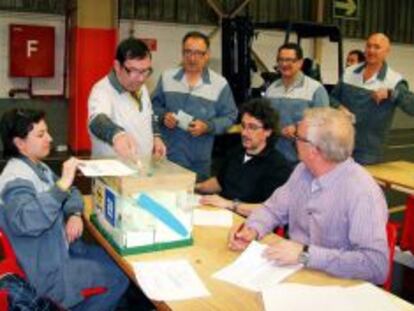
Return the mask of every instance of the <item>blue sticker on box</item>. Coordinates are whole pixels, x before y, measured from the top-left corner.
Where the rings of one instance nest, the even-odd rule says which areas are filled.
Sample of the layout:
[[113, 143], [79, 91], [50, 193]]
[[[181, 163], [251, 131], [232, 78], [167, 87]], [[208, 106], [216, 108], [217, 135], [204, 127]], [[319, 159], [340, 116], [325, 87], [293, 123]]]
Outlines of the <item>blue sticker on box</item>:
[[115, 207], [115, 197], [114, 193], [107, 189], [105, 189], [105, 217], [108, 222], [113, 226], [115, 227], [116, 208]]

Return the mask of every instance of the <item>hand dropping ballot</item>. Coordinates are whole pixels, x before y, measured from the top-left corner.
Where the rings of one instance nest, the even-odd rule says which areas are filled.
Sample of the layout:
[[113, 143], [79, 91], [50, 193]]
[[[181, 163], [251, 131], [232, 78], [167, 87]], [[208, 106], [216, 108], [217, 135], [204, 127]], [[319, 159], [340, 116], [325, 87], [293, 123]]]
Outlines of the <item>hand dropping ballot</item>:
[[137, 173], [137, 171], [126, 165], [120, 161], [116, 159], [101, 159], [97, 160], [83, 160], [79, 161], [79, 168], [83, 175], [88, 177], [107, 176], [127, 176], [132, 175]]

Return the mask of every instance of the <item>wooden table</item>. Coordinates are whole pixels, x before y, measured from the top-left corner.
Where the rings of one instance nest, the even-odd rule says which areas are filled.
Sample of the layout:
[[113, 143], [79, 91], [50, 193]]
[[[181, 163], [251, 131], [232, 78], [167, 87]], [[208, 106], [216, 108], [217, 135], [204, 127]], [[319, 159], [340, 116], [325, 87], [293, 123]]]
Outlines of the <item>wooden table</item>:
[[[240, 253], [230, 251], [227, 247], [227, 239], [228, 229], [215, 227], [194, 227], [193, 233], [194, 239], [194, 246], [143, 254], [123, 257], [116, 253], [111, 246], [88, 220], [88, 215], [91, 209], [91, 200], [88, 196], [85, 200], [87, 206], [85, 214], [85, 227], [100, 245], [104, 247], [129, 277], [138, 284], [132, 266], [133, 261], [142, 261], [159, 260], [164, 258], [173, 259], [185, 259], [189, 261], [205, 284], [212, 295], [208, 297], [176, 302], [154, 302], [158, 310], [186, 310], [209, 311], [220, 310], [227, 311], [231, 310], [248, 311], [263, 310], [263, 304], [260, 293], [255, 293], [215, 279], [211, 277], [212, 274], [230, 263], [238, 257]], [[322, 285], [340, 285], [347, 286], [361, 283], [353, 280], [338, 279], [317, 271], [306, 269], [302, 269], [287, 279], [288, 282], [298, 282], [303, 284]], [[414, 310], [414, 306], [397, 297], [392, 295], [394, 302], [403, 310]], [[266, 237], [266, 242], [279, 238], [275, 236]], [[235, 216], [236, 223], [242, 221], [240, 217]]]
[[387, 188], [402, 192], [409, 194], [414, 194], [414, 163], [405, 161], [395, 161], [393, 162], [389, 162], [378, 164], [365, 166], [370, 173], [377, 181], [381, 185]]

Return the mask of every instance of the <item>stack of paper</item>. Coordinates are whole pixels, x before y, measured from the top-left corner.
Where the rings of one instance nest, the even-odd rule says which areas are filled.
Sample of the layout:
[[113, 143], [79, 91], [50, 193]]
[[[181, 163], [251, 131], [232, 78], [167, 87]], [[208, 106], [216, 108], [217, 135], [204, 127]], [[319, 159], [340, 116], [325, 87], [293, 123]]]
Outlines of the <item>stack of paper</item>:
[[263, 257], [264, 250], [267, 246], [254, 241], [253, 241], [243, 253], [232, 264], [217, 272], [213, 276], [213, 277], [239, 286], [254, 291], [261, 291], [281, 281], [301, 268], [301, 265], [287, 266], [279, 266]]
[[195, 209], [193, 217], [194, 217], [194, 225], [203, 226], [212, 226], [227, 227], [231, 227], [233, 223], [233, 215], [230, 211], [224, 210], [214, 210], [216, 211], [209, 210]]
[[193, 268], [187, 260], [172, 260], [170, 261], [134, 262], [133, 266], [137, 279], [141, 288], [150, 299], [164, 301], [171, 301], [196, 298], [199, 297], [209, 296], [210, 294]]
[[311, 305], [313, 310], [324, 311], [329, 311], [333, 310], [338, 311], [361, 311], [370, 310], [397, 311], [398, 309], [392, 302], [388, 294], [381, 289], [367, 283], [360, 285], [346, 288], [337, 286], [314, 286], [290, 283], [286, 283], [273, 286], [263, 291], [263, 299], [266, 311], [282, 310], [297, 311], [308, 310]]

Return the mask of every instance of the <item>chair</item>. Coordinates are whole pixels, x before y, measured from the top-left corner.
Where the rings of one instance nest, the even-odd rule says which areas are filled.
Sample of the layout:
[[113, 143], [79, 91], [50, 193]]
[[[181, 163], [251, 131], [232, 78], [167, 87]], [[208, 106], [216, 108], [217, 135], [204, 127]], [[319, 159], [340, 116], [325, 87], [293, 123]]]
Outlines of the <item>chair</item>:
[[304, 74], [320, 82], [322, 81], [321, 74], [320, 66], [316, 61], [309, 58], [304, 58], [303, 60], [303, 64], [301, 69]]
[[[11, 245], [7, 237], [4, 232], [0, 228], [0, 248], [2, 257], [0, 263], [0, 277], [6, 274], [12, 273], [17, 275], [23, 278], [25, 278], [24, 272], [18, 264], [17, 259], [15, 255]], [[8, 300], [7, 296], [8, 296], [7, 290], [1, 289], [0, 292], [0, 310], [8, 310]]]
[[388, 273], [387, 278], [383, 285], [383, 289], [390, 292], [392, 287], [392, 283], [393, 269], [394, 265], [393, 264], [395, 251], [395, 247], [397, 242], [398, 229], [398, 225], [394, 223], [388, 222], [386, 226], [387, 238], [388, 242], [389, 254], [388, 263], [389, 261], [388, 269]]
[[[2, 230], [0, 228], [0, 246], [1, 254], [2, 258], [0, 262], [0, 277], [5, 274], [12, 273], [24, 278], [24, 273], [20, 266], [17, 263], [17, 259], [10, 243]], [[0, 292], [0, 310], [8, 310], [8, 304], [7, 291], [3, 289]]]
[[414, 254], [414, 195], [410, 195], [407, 199], [405, 212], [404, 216], [400, 246], [401, 250], [407, 250], [411, 251], [412, 254]]
[[[0, 254], [2, 255], [0, 258], [0, 277], [6, 274], [15, 274], [24, 279], [26, 279], [25, 273], [19, 265], [15, 254], [11, 244], [7, 236], [4, 231], [0, 228]], [[86, 299], [92, 296], [105, 293], [108, 289], [104, 287], [95, 287], [93, 288], [86, 288], [81, 291], [81, 295]], [[8, 310], [8, 297], [7, 290], [2, 289], [0, 292], [0, 310]]]
[[8, 310], [8, 306], [7, 291], [3, 290], [0, 290], [0, 310]]
[[6, 235], [3, 230], [0, 229], [0, 248], [2, 256], [2, 260], [0, 263], [0, 276], [8, 273], [12, 273], [17, 275], [25, 279], [25, 275], [23, 271], [19, 265], [17, 259], [15, 255], [12, 247]]
[[285, 237], [285, 231], [283, 226], [278, 226], [280, 227], [276, 227], [274, 230], [274, 232], [275, 234], [280, 236], [281, 237]]

